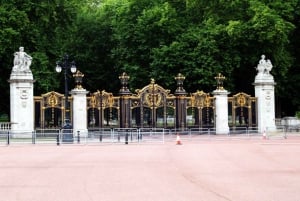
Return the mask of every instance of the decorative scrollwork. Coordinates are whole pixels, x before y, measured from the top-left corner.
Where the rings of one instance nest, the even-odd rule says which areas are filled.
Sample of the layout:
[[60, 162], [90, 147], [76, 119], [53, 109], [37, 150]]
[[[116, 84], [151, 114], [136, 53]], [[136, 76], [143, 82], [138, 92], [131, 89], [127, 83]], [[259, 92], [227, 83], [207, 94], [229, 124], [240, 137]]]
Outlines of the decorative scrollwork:
[[54, 95], [56, 94], [52, 94], [47, 98], [47, 102], [48, 106], [53, 107], [54, 107], [58, 104], [58, 100], [57, 96]]
[[92, 95], [90, 99], [89, 103], [92, 108], [95, 108], [97, 104], [96, 96], [94, 95]]
[[156, 107], [160, 106], [162, 101], [161, 102], [162, 98], [162, 95], [158, 93], [154, 94], [151, 94], [149, 93], [145, 95], [145, 99], [146, 103], [149, 107], [155, 106]]
[[196, 92], [191, 94], [190, 99], [188, 103], [188, 106], [191, 107], [203, 108], [204, 107], [212, 107], [212, 101], [210, 95], [209, 97], [209, 93], [205, 93], [202, 91], [198, 91]]
[[243, 93], [239, 93], [233, 96], [234, 103], [233, 101], [234, 104], [234, 107], [249, 107], [250, 109], [251, 105], [251, 99], [250, 95]]
[[132, 100], [131, 104], [131, 108], [138, 107], [140, 106], [140, 101], [138, 100]]
[[242, 107], [246, 104], [246, 100], [245, 96], [241, 95], [237, 98], [237, 101], [238, 105]]

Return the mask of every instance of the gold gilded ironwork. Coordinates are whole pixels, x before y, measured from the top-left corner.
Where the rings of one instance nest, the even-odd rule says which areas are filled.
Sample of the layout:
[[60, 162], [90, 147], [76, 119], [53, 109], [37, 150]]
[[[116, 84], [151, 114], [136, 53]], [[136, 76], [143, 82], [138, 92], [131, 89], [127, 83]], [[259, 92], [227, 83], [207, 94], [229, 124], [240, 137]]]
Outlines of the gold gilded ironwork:
[[117, 100], [117, 97], [114, 97], [112, 93], [109, 93], [104, 90], [103, 89], [100, 93], [99, 89], [97, 92], [93, 93], [94, 94], [90, 97], [89, 106], [89, 107], [93, 108], [98, 107], [106, 108], [110, 107], [114, 107], [115, 101], [114, 99], [116, 98]]
[[176, 77], [175, 78], [175, 79], [177, 83], [177, 89], [175, 90], [175, 94], [179, 95], [182, 94], [182, 95], [186, 94], [186, 93], [183, 87], [183, 83], [185, 79], [185, 75], [184, 77], [181, 73], [178, 73]]
[[151, 82], [149, 83], [154, 84], [155, 84], [155, 79], [151, 78]]
[[151, 78], [150, 83], [150, 84], [146, 86], [142, 89], [136, 89], [135, 91], [137, 94], [130, 97], [135, 100], [132, 104], [132, 108], [140, 105], [140, 100], [143, 105], [152, 109], [155, 109], [164, 105], [166, 103], [163, 101], [168, 101], [167, 104], [169, 106], [174, 106], [174, 102], [173, 101], [174, 97], [171, 93], [170, 95], [170, 90], [167, 90], [163, 88], [159, 85], [155, 83], [155, 79]]
[[[210, 94], [202, 91], [197, 91], [188, 95], [183, 88], [183, 82], [186, 78], [180, 72], [175, 78], [177, 84], [177, 88], [174, 94], [170, 94], [170, 90], [166, 90], [155, 82], [155, 79], [151, 78], [150, 83], [143, 88], [135, 90], [136, 93], [131, 93], [128, 89], [127, 85], [130, 78], [125, 72], [118, 77], [121, 81], [122, 87], [119, 92], [119, 96], [115, 96], [111, 93], [109, 93], [104, 90], [93, 93], [87, 99], [87, 106], [89, 110], [90, 119], [93, 123], [89, 125], [96, 125], [100, 127], [112, 125], [118, 125], [122, 127], [135, 126], [150, 126], [154, 127], [158, 126], [162, 126], [166, 127], [171, 125], [179, 127], [190, 126], [214, 126], [215, 122], [215, 98], [210, 96]], [[255, 119], [252, 121], [256, 114], [256, 98], [243, 93], [239, 93], [232, 97], [228, 97], [229, 107], [229, 116], [232, 126], [241, 125], [255, 125]], [[64, 96], [55, 92], [50, 92], [41, 96], [41, 98], [35, 98], [35, 102], [40, 102], [40, 111], [42, 114], [40, 118], [40, 125], [61, 125], [61, 122], [64, 117]], [[217, 85], [217, 90], [224, 90], [223, 84], [225, 77], [219, 72], [215, 78]], [[76, 88], [82, 88], [81, 82], [76, 82]], [[77, 71], [78, 79], [83, 77], [84, 75]], [[72, 97], [70, 97], [70, 103], [72, 101]], [[47, 118], [45, 115], [47, 112]]]
[[224, 80], [226, 79], [225, 76], [224, 77], [221, 73], [217, 73], [219, 74], [215, 77], [215, 79], [217, 82], [217, 90], [224, 90], [223, 85]]
[[120, 93], [123, 94], [128, 94], [130, 93], [128, 89], [128, 82], [130, 78], [131, 77], [127, 75], [126, 72], [123, 72], [122, 75], [119, 76], [119, 78], [121, 82], [122, 88], [121, 86]]
[[152, 78], [151, 77], [151, 81], [147, 91], [149, 93], [146, 93], [144, 97], [145, 97], [145, 103], [146, 103], [148, 107], [157, 107], [161, 105], [161, 101], [162, 97], [160, 93], [159, 94], [158, 86], [159, 85], [155, 84], [155, 80]]
[[211, 103], [211, 99], [207, 93], [205, 96], [205, 102], [204, 100], [205, 105], [204, 103], [205, 107], [210, 107]]
[[120, 81], [121, 79], [121, 84], [127, 84], [127, 83], [130, 78], [130, 76], [128, 76], [126, 72], [123, 72], [119, 77]]
[[82, 85], [82, 79], [84, 76], [85, 75], [78, 70], [74, 75], [73, 73], [73, 76], [75, 79], [76, 86], [74, 87], [77, 89], [82, 89], [83, 88]]
[[190, 120], [190, 124], [195, 126], [196, 125], [200, 126], [200, 127], [204, 125], [208, 125], [212, 124], [213, 120], [214, 102], [214, 97], [211, 97], [209, 93], [206, 93], [202, 91], [197, 90], [196, 92], [191, 94], [190, 96], [186, 97], [187, 101], [187, 109], [192, 113], [188, 113], [192, 116], [192, 120]]
[[46, 94], [42, 94], [41, 99], [42, 107], [46, 108], [53, 107], [60, 107], [62, 109], [64, 108], [62, 104], [64, 96], [64, 95], [58, 93], [53, 91], [47, 93]]
[[190, 99], [188, 103], [188, 106], [191, 107], [203, 108], [204, 107], [212, 107], [212, 97], [209, 96], [209, 93], [205, 93], [202, 91], [198, 91], [196, 92], [191, 94]]
[[177, 80], [182, 86], [184, 79], [185, 81], [185, 76], [184, 76], [180, 73], [179, 72], [175, 78], [176, 82]]
[[244, 107], [246, 103], [246, 99], [244, 95], [242, 94], [240, 94], [237, 98], [237, 104], [242, 107]]
[[175, 109], [175, 105], [174, 100], [176, 98], [168, 98], [167, 102], [167, 106], [169, 107], [173, 107], [171, 108]]
[[233, 106], [232, 107], [231, 112], [231, 122], [228, 122], [233, 126], [241, 126], [245, 125], [249, 126], [253, 126], [255, 125], [255, 121], [253, 121], [253, 115], [255, 115], [255, 110], [254, 112], [252, 107], [256, 108], [255, 107], [256, 97], [252, 97], [246, 93], [240, 92], [228, 98], [229, 105]]
[[146, 102], [149, 107], [153, 106], [157, 107], [161, 104], [161, 100], [162, 98], [161, 94], [146, 94], [145, 96]]
[[246, 107], [251, 108], [251, 100], [252, 102], [251, 96], [245, 93], [240, 92], [233, 96], [233, 106], [236, 107]]
[[110, 108], [113, 107], [114, 101], [114, 99], [112, 93], [109, 93], [108, 97], [107, 102]]
[[47, 103], [50, 107], [54, 107], [57, 106], [58, 102], [58, 100], [57, 96], [54, 95], [56, 94], [51, 94], [47, 99]]
[[111, 94], [106, 92], [103, 90], [101, 93], [102, 100], [101, 98], [102, 102], [101, 100], [101, 107], [105, 108], [110, 106], [109, 99], [110, 101], [109, 96], [110, 98]]
[[137, 107], [141, 105], [138, 103], [141, 103], [137, 100], [133, 100], [131, 105], [131, 109]]
[[195, 96], [192, 95], [190, 98], [191, 100], [191, 107], [195, 107]]
[[96, 96], [94, 95], [92, 95], [90, 99], [89, 103], [92, 108], [95, 108], [97, 104]]
[[[64, 103], [64, 95], [53, 91], [43, 94], [39, 97], [35, 97], [35, 103], [40, 102], [40, 111], [39, 120], [38, 120], [40, 124], [38, 126], [42, 128], [52, 127], [50, 128], [56, 127], [61, 125], [61, 119], [63, 119], [64, 111], [65, 110]], [[72, 98], [70, 98], [70, 101], [72, 101]]]

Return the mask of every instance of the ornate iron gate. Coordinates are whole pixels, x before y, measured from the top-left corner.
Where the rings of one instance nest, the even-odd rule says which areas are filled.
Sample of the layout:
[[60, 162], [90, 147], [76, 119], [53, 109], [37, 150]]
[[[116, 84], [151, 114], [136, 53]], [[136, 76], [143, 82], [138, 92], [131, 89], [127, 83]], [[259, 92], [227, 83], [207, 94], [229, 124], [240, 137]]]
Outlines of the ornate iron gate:
[[245, 93], [240, 92], [228, 98], [229, 108], [229, 126], [234, 127], [240, 126], [241, 127], [256, 127], [257, 125], [256, 120], [257, 112], [257, 108], [256, 103], [257, 99], [256, 97], [252, 97], [249, 95]]
[[213, 96], [212, 98], [209, 94], [202, 91], [198, 91], [194, 93], [192, 93], [190, 97], [187, 97], [188, 101], [187, 110], [187, 122], [189, 126], [198, 127], [214, 127], [215, 125], [215, 119], [214, 121], [215, 114], [215, 110], [214, 104], [215, 106], [215, 100]]
[[[140, 128], [150, 127], [151, 128], [192, 128], [215, 127], [215, 98], [208, 93], [202, 91], [198, 91], [188, 94], [183, 87], [184, 76], [180, 73], [175, 77], [177, 88], [173, 94], [168, 90], [157, 84], [153, 78], [150, 83], [141, 89], [135, 90], [135, 93], [131, 93], [127, 86], [130, 77], [125, 72], [119, 77], [122, 86], [117, 97], [111, 93], [104, 91], [98, 91], [90, 94], [87, 98], [87, 116], [86, 120], [89, 128], [110, 128], [114, 127], [127, 128], [135, 127]], [[64, 120], [65, 108], [64, 95], [53, 91], [35, 98], [35, 128], [52, 128], [61, 127]], [[248, 126], [246, 127], [256, 126], [257, 107], [256, 106], [256, 98], [244, 93], [240, 93], [228, 98], [229, 126], [233, 127], [240, 126]], [[73, 100], [71, 96], [68, 98], [71, 109]], [[72, 121], [72, 109], [71, 112], [71, 123]]]
[[170, 90], [167, 90], [160, 86], [161, 85], [156, 84], [154, 79], [151, 79], [151, 83], [140, 90], [136, 90], [136, 93], [129, 97], [130, 103], [130, 115], [131, 119], [130, 126], [133, 127], [174, 127], [175, 123], [175, 95], [170, 94]]
[[112, 93], [109, 93], [103, 90], [104, 91], [98, 91], [94, 93], [89, 97], [87, 97], [87, 103], [88, 103], [87, 107], [88, 113], [87, 111], [88, 117], [87, 119], [89, 127], [119, 127], [120, 105], [120, 98], [118, 97], [114, 97]]
[[[62, 126], [65, 119], [65, 115], [64, 117], [65, 111], [65, 99], [64, 95], [53, 91], [43, 94], [39, 97], [34, 97], [35, 107], [35, 127], [38, 128], [57, 128]], [[68, 97], [68, 101], [72, 108], [72, 97]], [[72, 115], [72, 110], [70, 111]]]
[[156, 83], [154, 79], [151, 79], [150, 83], [141, 89], [134, 90], [136, 93], [132, 94], [128, 89], [127, 85], [128, 85], [129, 76], [124, 72], [120, 77], [122, 87], [120, 90], [120, 96], [113, 96], [113, 94], [105, 92], [105, 91], [93, 93], [88, 99], [88, 120], [90, 127], [120, 127], [125, 128], [134, 127], [143, 128], [147, 127], [160, 128], [175, 128], [198, 127], [214, 127], [215, 120], [214, 119], [215, 115], [214, 98], [202, 91], [198, 91], [188, 96], [183, 87], [184, 76], [179, 74], [174, 78], [177, 82], [177, 88], [174, 94], [170, 94], [170, 90], [164, 88]]

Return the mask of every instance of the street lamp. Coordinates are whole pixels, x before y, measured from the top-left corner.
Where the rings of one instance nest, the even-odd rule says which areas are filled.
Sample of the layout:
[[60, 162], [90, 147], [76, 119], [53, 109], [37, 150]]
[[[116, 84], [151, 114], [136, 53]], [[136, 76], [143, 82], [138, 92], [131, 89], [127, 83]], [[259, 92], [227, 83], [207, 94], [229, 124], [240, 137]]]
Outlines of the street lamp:
[[57, 73], [60, 73], [62, 70], [63, 68], [64, 72], [64, 76], [65, 94], [65, 122], [66, 124], [69, 120], [70, 122], [70, 110], [68, 100], [68, 78], [67, 74], [69, 69], [72, 73], [75, 73], [77, 69], [76, 70], [75, 62], [73, 61], [70, 62], [69, 60], [69, 56], [67, 54], [63, 57], [62, 61], [57, 61], [56, 64], [57, 64], [55, 69]]

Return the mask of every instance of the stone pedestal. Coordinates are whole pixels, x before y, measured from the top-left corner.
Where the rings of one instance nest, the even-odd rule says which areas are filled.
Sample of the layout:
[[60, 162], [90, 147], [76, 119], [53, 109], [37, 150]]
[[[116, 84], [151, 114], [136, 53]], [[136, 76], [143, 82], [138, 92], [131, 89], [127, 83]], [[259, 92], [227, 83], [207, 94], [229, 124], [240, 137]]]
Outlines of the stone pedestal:
[[214, 91], [213, 91], [212, 95], [213, 94], [215, 98], [215, 107], [216, 119], [215, 117], [216, 125], [216, 134], [229, 134], [228, 115], [228, 91], [223, 89], [218, 89]]
[[79, 130], [80, 134], [80, 136], [86, 136], [88, 132], [87, 127], [87, 104], [86, 95], [88, 92], [87, 90], [80, 88], [82, 89], [76, 89], [78, 88], [74, 89], [71, 92], [73, 99], [73, 131], [75, 136], [77, 136]]
[[11, 129], [12, 133], [25, 133], [29, 134], [34, 131], [34, 109], [33, 87], [34, 80], [31, 71], [12, 71], [9, 81], [10, 85], [10, 120], [12, 124]]
[[272, 75], [267, 76], [269, 77], [262, 77], [256, 76], [254, 86], [255, 84], [255, 95], [257, 98], [257, 112], [258, 110], [257, 118], [258, 130], [260, 133], [272, 131], [276, 131], [275, 118], [275, 99], [274, 90], [275, 83]]
[[274, 93], [276, 84], [273, 77], [270, 73], [271, 69], [272, 69], [272, 65], [270, 60], [265, 60], [265, 56], [263, 54], [262, 57], [257, 67], [258, 73], [255, 78], [254, 87], [255, 85], [255, 95], [257, 98], [257, 110], [258, 112], [257, 116], [258, 132], [262, 133], [276, 131], [275, 116], [275, 97]]

